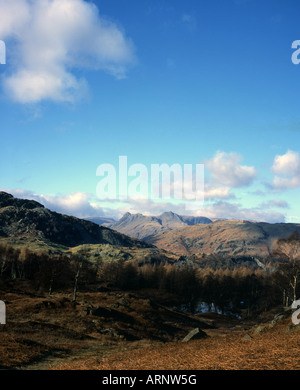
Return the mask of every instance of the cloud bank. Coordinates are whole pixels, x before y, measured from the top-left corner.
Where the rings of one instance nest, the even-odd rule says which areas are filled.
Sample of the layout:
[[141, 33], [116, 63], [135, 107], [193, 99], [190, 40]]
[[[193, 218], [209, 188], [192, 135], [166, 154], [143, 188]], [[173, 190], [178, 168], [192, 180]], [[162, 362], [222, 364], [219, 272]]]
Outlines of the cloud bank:
[[[128, 199], [121, 205], [117, 204], [114, 208], [114, 201], [104, 207], [94, 201], [93, 195], [81, 192], [63, 195], [49, 196], [34, 194], [33, 192], [24, 190], [13, 190], [4, 188], [2, 190], [11, 194], [19, 198], [36, 200], [43, 205], [53, 211], [82, 218], [103, 216], [118, 219], [127, 212], [136, 213], [141, 213], [145, 215], [159, 215], [166, 211], [172, 211], [181, 215], [205, 216], [209, 218], [236, 219], [262, 221], [272, 223], [285, 222], [285, 214], [272, 209], [263, 208], [263, 206], [248, 208], [243, 207], [240, 203], [230, 203], [226, 201], [219, 200], [209, 204], [204, 205], [204, 207], [195, 211], [188, 212], [185, 207], [185, 203], [176, 204], [169, 202], [156, 202], [149, 199]], [[273, 206], [281, 208], [285, 208], [286, 204], [279, 202], [279, 200], [270, 201], [269, 207]]]
[[[257, 205], [245, 207], [235, 196], [234, 190], [251, 186], [258, 176], [255, 167], [241, 164], [242, 156], [235, 153], [218, 152], [212, 158], [206, 161], [205, 168], [209, 174], [208, 180], [205, 180], [204, 195], [205, 202], [196, 209], [186, 209], [186, 199], [177, 201], [173, 199], [157, 200], [150, 199], [146, 196], [132, 196], [121, 200], [117, 199], [101, 200], [94, 194], [88, 194], [84, 192], [78, 192], [70, 194], [49, 196], [35, 194], [29, 191], [2, 189], [20, 198], [34, 199], [50, 209], [58, 212], [83, 218], [99, 216], [111, 217], [117, 219], [127, 212], [149, 215], [158, 215], [166, 211], [172, 211], [181, 215], [205, 216], [209, 218], [238, 219], [269, 222], [270, 223], [285, 222], [287, 217], [285, 211], [289, 209], [289, 204], [281, 198], [269, 199]], [[275, 156], [272, 170], [275, 175], [273, 183], [280, 183], [277, 188], [293, 188], [299, 178], [300, 158], [296, 152], [288, 151], [285, 155]], [[257, 192], [257, 198], [267, 194], [271, 196], [272, 192], [264, 193]]]
[[97, 7], [92, 3], [82, 0], [41, 0], [37, 1], [27, 0], [0, 0], [0, 38], [8, 41], [11, 54], [9, 60], [10, 64], [9, 73], [4, 76], [3, 86], [8, 95], [14, 100], [21, 103], [36, 103], [46, 99], [58, 102], [73, 102], [82, 97], [87, 91], [87, 84], [85, 79], [76, 75], [74, 71], [86, 69], [101, 70], [109, 73], [118, 79], [126, 76], [127, 68], [135, 62], [135, 57], [133, 44], [119, 27], [100, 14]]

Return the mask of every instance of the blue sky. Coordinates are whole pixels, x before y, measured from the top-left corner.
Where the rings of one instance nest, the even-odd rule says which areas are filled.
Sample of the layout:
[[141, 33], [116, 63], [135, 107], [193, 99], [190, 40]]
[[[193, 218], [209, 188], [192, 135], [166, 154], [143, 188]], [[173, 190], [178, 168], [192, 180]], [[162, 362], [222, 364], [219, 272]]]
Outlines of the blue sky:
[[6, 65], [0, 65], [0, 128], [2, 144], [0, 159], [0, 188], [17, 196], [34, 198], [54, 210], [82, 217], [106, 215], [117, 218], [127, 211], [156, 215], [169, 209], [187, 215], [183, 202], [156, 202], [150, 199], [129, 199], [125, 202], [101, 200], [96, 195], [96, 169], [100, 164], [109, 163], [118, 168], [118, 156], [128, 156], [128, 164], [140, 163], [148, 167], [152, 164], [205, 164], [205, 203], [195, 214], [218, 218], [232, 218], [262, 220], [272, 222], [300, 222], [299, 192], [300, 188], [300, 113], [299, 108], [300, 66], [292, 63], [292, 42], [300, 38], [299, 17], [300, 5], [298, 0], [102, 0], [90, 2], [82, 0], [41, 0], [37, 2], [26, 0], [0, 0], [0, 39], [5, 42], [7, 54]]

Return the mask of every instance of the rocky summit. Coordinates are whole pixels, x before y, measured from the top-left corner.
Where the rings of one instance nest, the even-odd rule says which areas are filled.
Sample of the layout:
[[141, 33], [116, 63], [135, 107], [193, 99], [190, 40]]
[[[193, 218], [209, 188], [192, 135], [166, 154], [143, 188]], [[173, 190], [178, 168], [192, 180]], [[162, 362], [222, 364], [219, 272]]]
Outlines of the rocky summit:
[[205, 217], [198, 217], [182, 216], [169, 211], [157, 216], [146, 216], [142, 214], [132, 214], [128, 212], [118, 221], [110, 224], [106, 224], [104, 225], [136, 239], [146, 240], [155, 235], [161, 232], [175, 229], [187, 226], [199, 224], [209, 224], [213, 222], [210, 219]]

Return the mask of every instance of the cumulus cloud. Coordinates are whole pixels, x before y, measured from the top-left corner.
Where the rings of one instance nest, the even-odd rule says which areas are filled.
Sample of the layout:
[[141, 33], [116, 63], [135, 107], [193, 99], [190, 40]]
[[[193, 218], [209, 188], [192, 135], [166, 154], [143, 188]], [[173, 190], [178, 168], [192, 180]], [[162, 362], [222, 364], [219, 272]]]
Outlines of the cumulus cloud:
[[134, 48], [132, 42], [116, 24], [99, 14], [98, 8], [92, 3], [84, 0], [41, 0], [37, 1], [25, 0], [0, 0], [0, 33], [1, 39], [8, 40], [10, 49], [14, 53], [10, 57], [10, 74], [6, 74], [3, 83], [5, 90], [15, 101], [23, 103], [35, 103], [45, 99], [56, 101], [73, 102], [86, 93], [87, 87], [85, 79], [77, 77], [74, 71], [84, 69], [103, 70], [118, 78], [124, 78], [129, 65], [135, 62]]
[[230, 199], [235, 198], [235, 195], [230, 192], [231, 188], [225, 186], [223, 187], [210, 187], [210, 185], [206, 185], [205, 188], [204, 198], [205, 200], [216, 199]]
[[166, 211], [172, 211], [180, 215], [204, 216], [210, 218], [233, 219], [238, 219], [258, 221], [262, 221], [272, 223], [285, 222], [285, 214], [276, 211], [264, 209], [260, 207], [252, 208], [246, 208], [238, 203], [231, 203], [224, 201], [219, 201], [209, 204], [205, 204], [196, 210], [187, 210], [185, 202], [158, 201], [154, 201], [150, 199], [135, 199], [129, 198], [122, 202], [110, 201], [105, 203], [105, 207], [94, 200], [92, 195], [81, 192], [63, 195], [44, 195], [36, 194], [31, 191], [2, 188], [1, 190], [23, 199], [32, 199], [37, 201], [53, 211], [82, 218], [103, 216], [118, 219], [127, 212], [136, 213], [141, 213], [145, 215], [159, 215]]
[[101, 208], [91, 204], [87, 194], [80, 192], [69, 194], [61, 196], [49, 196], [41, 195], [37, 198], [49, 209], [54, 210], [58, 212], [83, 218], [90, 216], [98, 216], [102, 212]]
[[205, 167], [211, 172], [213, 181], [216, 185], [220, 186], [226, 186], [230, 188], [236, 188], [248, 186], [252, 184], [257, 175], [256, 169], [252, 166], [241, 165], [242, 158], [243, 157], [235, 153], [229, 153], [218, 151], [212, 159], [206, 161]]
[[[243, 187], [250, 186], [257, 177], [257, 173], [255, 168], [251, 166], [241, 165], [242, 158], [243, 157], [235, 153], [229, 153], [218, 151], [212, 158], [207, 160], [203, 165], [203, 178], [200, 173], [196, 178], [195, 170], [189, 178], [184, 174], [181, 175], [181, 181], [174, 181], [173, 186], [171, 184], [171, 190], [183, 191], [185, 200], [190, 200], [197, 196], [197, 199], [209, 200], [218, 199], [234, 199], [235, 195], [232, 191], [233, 189]], [[193, 184], [197, 182], [197, 186]]]
[[[136, 176], [132, 181], [128, 180], [128, 194], [131, 198], [136, 200], [143, 199], [148, 199], [151, 192], [151, 199], [161, 199], [167, 201], [172, 198], [189, 202], [194, 201], [200, 202], [221, 199], [235, 199], [236, 197], [232, 190], [241, 187], [251, 185], [257, 175], [254, 167], [239, 164], [243, 157], [234, 153], [217, 152], [214, 157], [201, 164], [197, 164], [195, 169], [192, 164], [187, 164], [183, 166], [179, 164], [167, 165], [169, 164], [152, 164], [150, 171], [144, 164], [135, 164], [129, 168], [129, 176]], [[97, 189], [97, 194], [100, 200], [110, 199], [117, 197], [117, 186], [113, 184], [116, 178], [113, 177], [111, 187], [113, 195], [104, 191], [103, 185], [108, 188], [106, 178], [100, 180]], [[99, 166], [97, 176], [103, 176], [100, 172], [103, 167]], [[114, 169], [114, 175], [117, 175]]]
[[232, 191], [233, 189], [243, 187], [250, 186], [257, 177], [256, 169], [252, 166], [241, 165], [242, 158], [239, 154], [222, 152], [223, 151], [217, 151], [213, 157], [205, 162], [205, 174], [204, 199], [207, 200], [221, 199], [223, 200], [234, 199], [235, 195]]
[[272, 172], [274, 173], [274, 176], [272, 184], [273, 189], [278, 190], [291, 189], [300, 187], [300, 158], [299, 153], [289, 150], [284, 154], [275, 156], [274, 161], [272, 168]]

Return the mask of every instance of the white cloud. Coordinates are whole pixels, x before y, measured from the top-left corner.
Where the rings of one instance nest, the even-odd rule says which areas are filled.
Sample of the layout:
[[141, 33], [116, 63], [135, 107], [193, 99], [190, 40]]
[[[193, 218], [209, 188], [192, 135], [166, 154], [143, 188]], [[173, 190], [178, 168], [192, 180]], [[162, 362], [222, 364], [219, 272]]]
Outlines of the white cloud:
[[235, 198], [235, 195], [230, 192], [231, 189], [230, 188], [225, 186], [221, 187], [210, 187], [208, 184], [205, 188], [204, 198], [207, 200], [210, 199], [226, 199]]
[[239, 165], [243, 157], [235, 153], [227, 153], [218, 151], [212, 159], [206, 161], [205, 167], [211, 172], [213, 182], [217, 187], [222, 186], [226, 186], [230, 188], [237, 188], [251, 185], [257, 175], [256, 169], [252, 166]]
[[272, 184], [273, 189], [280, 190], [296, 188], [300, 187], [300, 158], [299, 153], [289, 150], [284, 154], [275, 156], [274, 161], [272, 168], [272, 172], [274, 173], [274, 176]]
[[8, 52], [13, 47], [13, 53], [10, 57], [10, 62], [13, 63], [11, 73], [4, 76], [4, 87], [9, 95], [15, 100], [22, 103], [35, 103], [45, 99], [56, 101], [74, 102], [77, 98], [86, 93], [86, 83], [84, 79], [77, 78], [74, 73], [75, 69], [84, 69], [103, 70], [118, 78], [125, 77], [127, 68], [135, 62], [135, 58], [133, 44], [119, 27], [99, 14], [97, 7], [93, 4], [84, 0], [41, 0], [37, 1], [25, 0], [0, 0], [0, 33], [1, 39], [9, 39]]
[[[257, 176], [256, 168], [249, 166], [241, 165], [242, 156], [235, 153], [228, 153], [219, 151], [211, 158], [204, 162], [204, 179], [203, 183], [197, 183], [197, 191], [196, 189], [197, 199], [211, 200], [216, 199], [234, 199], [235, 195], [232, 191], [233, 189], [243, 187], [250, 186]], [[194, 171], [192, 176], [189, 180], [183, 175], [184, 181], [175, 182], [171, 189], [177, 189], [178, 192], [183, 189], [186, 196], [185, 199], [194, 199], [195, 195], [194, 190], [190, 190], [195, 187], [194, 184], [196, 179]]]
[[264, 210], [259, 207], [255, 208], [246, 208], [238, 203], [231, 203], [224, 201], [218, 201], [211, 204], [206, 204], [197, 210], [187, 210], [185, 202], [175, 203], [173, 202], [153, 201], [149, 199], [133, 199], [129, 198], [121, 203], [113, 200], [99, 205], [98, 201], [94, 201], [93, 196], [86, 193], [79, 192], [70, 194], [49, 196], [36, 194], [31, 191], [2, 188], [1, 190], [9, 193], [18, 198], [35, 200], [51, 210], [64, 214], [75, 216], [79, 218], [96, 217], [105, 216], [117, 219], [127, 212], [136, 213], [141, 213], [145, 215], [159, 215], [166, 211], [172, 211], [180, 215], [204, 216], [210, 218], [238, 219], [269, 222], [270, 223], [284, 222], [286, 217], [282, 213], [272, 210]]
[[204, 209], [198, 211], [196, 215], [203, 215], [209, 218], [239, 219], [240, 220], [256, 221], [274, 223], [285, 222], [285, 215], [279, 212], [271, 210], [262, 210], [258, 208], [245, 208], [240, 205], [241, 204], [235, 203], [236, 204], [220, 201], [210, 205], [204, 207]]
[[40, 195], [38, 198], [40, 202], [50, 209], [62, 213], [75, 216], [82, 218], [90, 216], [98, 216], [102, 211], [100, 207], [92, 206], [87, 194], [80, 192], [69, 194], [61, 196], [48, 196]]

